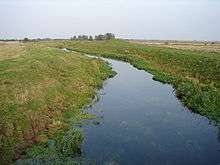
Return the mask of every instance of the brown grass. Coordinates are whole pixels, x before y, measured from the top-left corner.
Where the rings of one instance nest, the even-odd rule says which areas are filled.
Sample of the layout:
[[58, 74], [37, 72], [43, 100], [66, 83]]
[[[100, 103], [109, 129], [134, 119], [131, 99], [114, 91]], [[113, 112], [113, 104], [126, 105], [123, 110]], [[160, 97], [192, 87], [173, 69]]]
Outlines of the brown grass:
[[146, 45], [150, 45], [154, 46], [170, 48], [182, 49], [189, 50], [197, 50], [211, 52], [220, 52], [220, 44], [219, 42], [215, 42], [213, 45], [211, 42], [203, 42], [179, 41], [166, 41], [160, 40], [162, 41], [157, 40], [153, 41], [143, 40], [131, 40], [128, 42], [134, 43]]
[[0, 61], [7, 59], [17, 58], [18, 57], [24, 54], [24, 45], [22, 43], [16, 42], [0, 42]]

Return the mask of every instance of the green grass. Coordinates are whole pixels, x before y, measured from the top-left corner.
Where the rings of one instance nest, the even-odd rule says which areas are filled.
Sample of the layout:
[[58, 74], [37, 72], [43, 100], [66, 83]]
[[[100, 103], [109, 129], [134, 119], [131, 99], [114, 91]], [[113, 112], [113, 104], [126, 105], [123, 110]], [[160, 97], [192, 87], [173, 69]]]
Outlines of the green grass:
[[[90, 117], [83, 113], [82, 108], [92, 101], [96, 94], [96, 90], [102, 86], [104, 80], [115, 74], [108, 65], [102, 61], [97, 59], [90, 59], [79, 53], [67, 53], [57, 48], [49, 47], [43, 43], [27, 43], [25, 44], [0, 45], [1, 52], [0, 57], [0, 135], [0, 164], [8, 164], [17, 158], [47, 158], [52, 153], [57, 157], [62, 154], [65, 158], [75, 153], [83, 138], [83, 134], [79, 131], [73, 131], [72, 124], [82, 119]], [[52, 141], [54, 146], [49, 148]], [[68, 143], [65, 141], [68, 137]], [[31, 147], [28, 151], [25, 149]]]
[[186, 50], [153, 46], [149, 46], [131, 43], [120, 40], [115, 40], [111, 41], [99, 41], [87, 42], [89, 41], [74, 42], [68, 41], [60, 43], [53, 43], [53, 46], [60, 47], [66, 47], [76, 51], [120, 60], [128, 62], [140, 69], [146, 70], [154, 75], [154, 79], [166, 83], [172, 84], [176, 90], [176, 94], [188, 108], [194, 112], [198, 113], [218, 122], [220, 119], [220, 53], [214, 52]]

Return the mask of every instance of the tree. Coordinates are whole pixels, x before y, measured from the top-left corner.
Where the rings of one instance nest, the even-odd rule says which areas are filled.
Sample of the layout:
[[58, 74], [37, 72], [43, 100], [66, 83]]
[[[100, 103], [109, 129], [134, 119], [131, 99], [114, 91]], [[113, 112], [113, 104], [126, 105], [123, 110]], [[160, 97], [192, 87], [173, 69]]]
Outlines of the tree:
[[105, 36], [106, 40], [110, 40], [115, 39], [115, 35], [112, 33], [106, 33]]
[[86, 35], [79, 35], [78, 38], [78, 40], [88, 40], [88, 36]]
[[83, 35], [82, 38], [84, 40], [88, 40], [88, 36], [87, 35]]
[[100, 34], [97, 36], [95, 36], [95, 40], [105, 40], [106, 39], [105, 35]]
[[78, 35], [78, 40], [82, 40], [82, 36], [80, 35]]
[[73, 40], [77, 40], [77, 38], [78, 37], [74, 36], [69, 39]]
[[28, 38], [24, 38], [23, 40], [24, 42], [28, 42], [30, 40]]
[[91, 36], [89, 36], [89, 41], [92, 41], [93, 39], [93, 37]]

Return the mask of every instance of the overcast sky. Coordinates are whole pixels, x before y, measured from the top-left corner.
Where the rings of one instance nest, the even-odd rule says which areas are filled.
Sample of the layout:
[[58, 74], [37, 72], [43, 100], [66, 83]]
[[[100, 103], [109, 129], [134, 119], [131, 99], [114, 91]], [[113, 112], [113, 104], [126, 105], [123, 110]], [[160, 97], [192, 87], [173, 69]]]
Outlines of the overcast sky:
[[220, 40], [220, 0], [0, 0], [0, 38], [22, 38], [26, 37], [31, 38], [43, 38], [47, 37], [54, 38], [69, 38], [74, 35], [83, 34], [93, 35], [99, 33], [111, 32], [116, 34], [117, 37], [125, 38], [144, 39], [168, 39], [191, 40]]

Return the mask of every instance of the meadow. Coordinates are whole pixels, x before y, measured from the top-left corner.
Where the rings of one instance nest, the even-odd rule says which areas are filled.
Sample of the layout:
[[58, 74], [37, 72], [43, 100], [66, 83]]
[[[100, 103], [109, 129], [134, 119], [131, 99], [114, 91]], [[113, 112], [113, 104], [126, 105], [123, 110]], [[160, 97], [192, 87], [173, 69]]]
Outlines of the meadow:
[[47, 44], [41, 43], [1, 43], [0, 46], [0, 133], [0, 165], [9, 164], [19, 159], [29, 159], [33, 158], [42, 160], [62, 158], [79, 153], [79, 147], [83, 139], [83, 134], [80, 129], [75, 128], [74, 123], [77, 123], [84, 119], [92, 117], [82, 111], [83, 107], [89, 104], [96, 95], [97, 89], [101, 88], [104, 80], [114, 75], [114, 73], [106, 63], [98, 59], [91, 59], [79, 53], [65, 52], [63, 50], [47, 46]]

